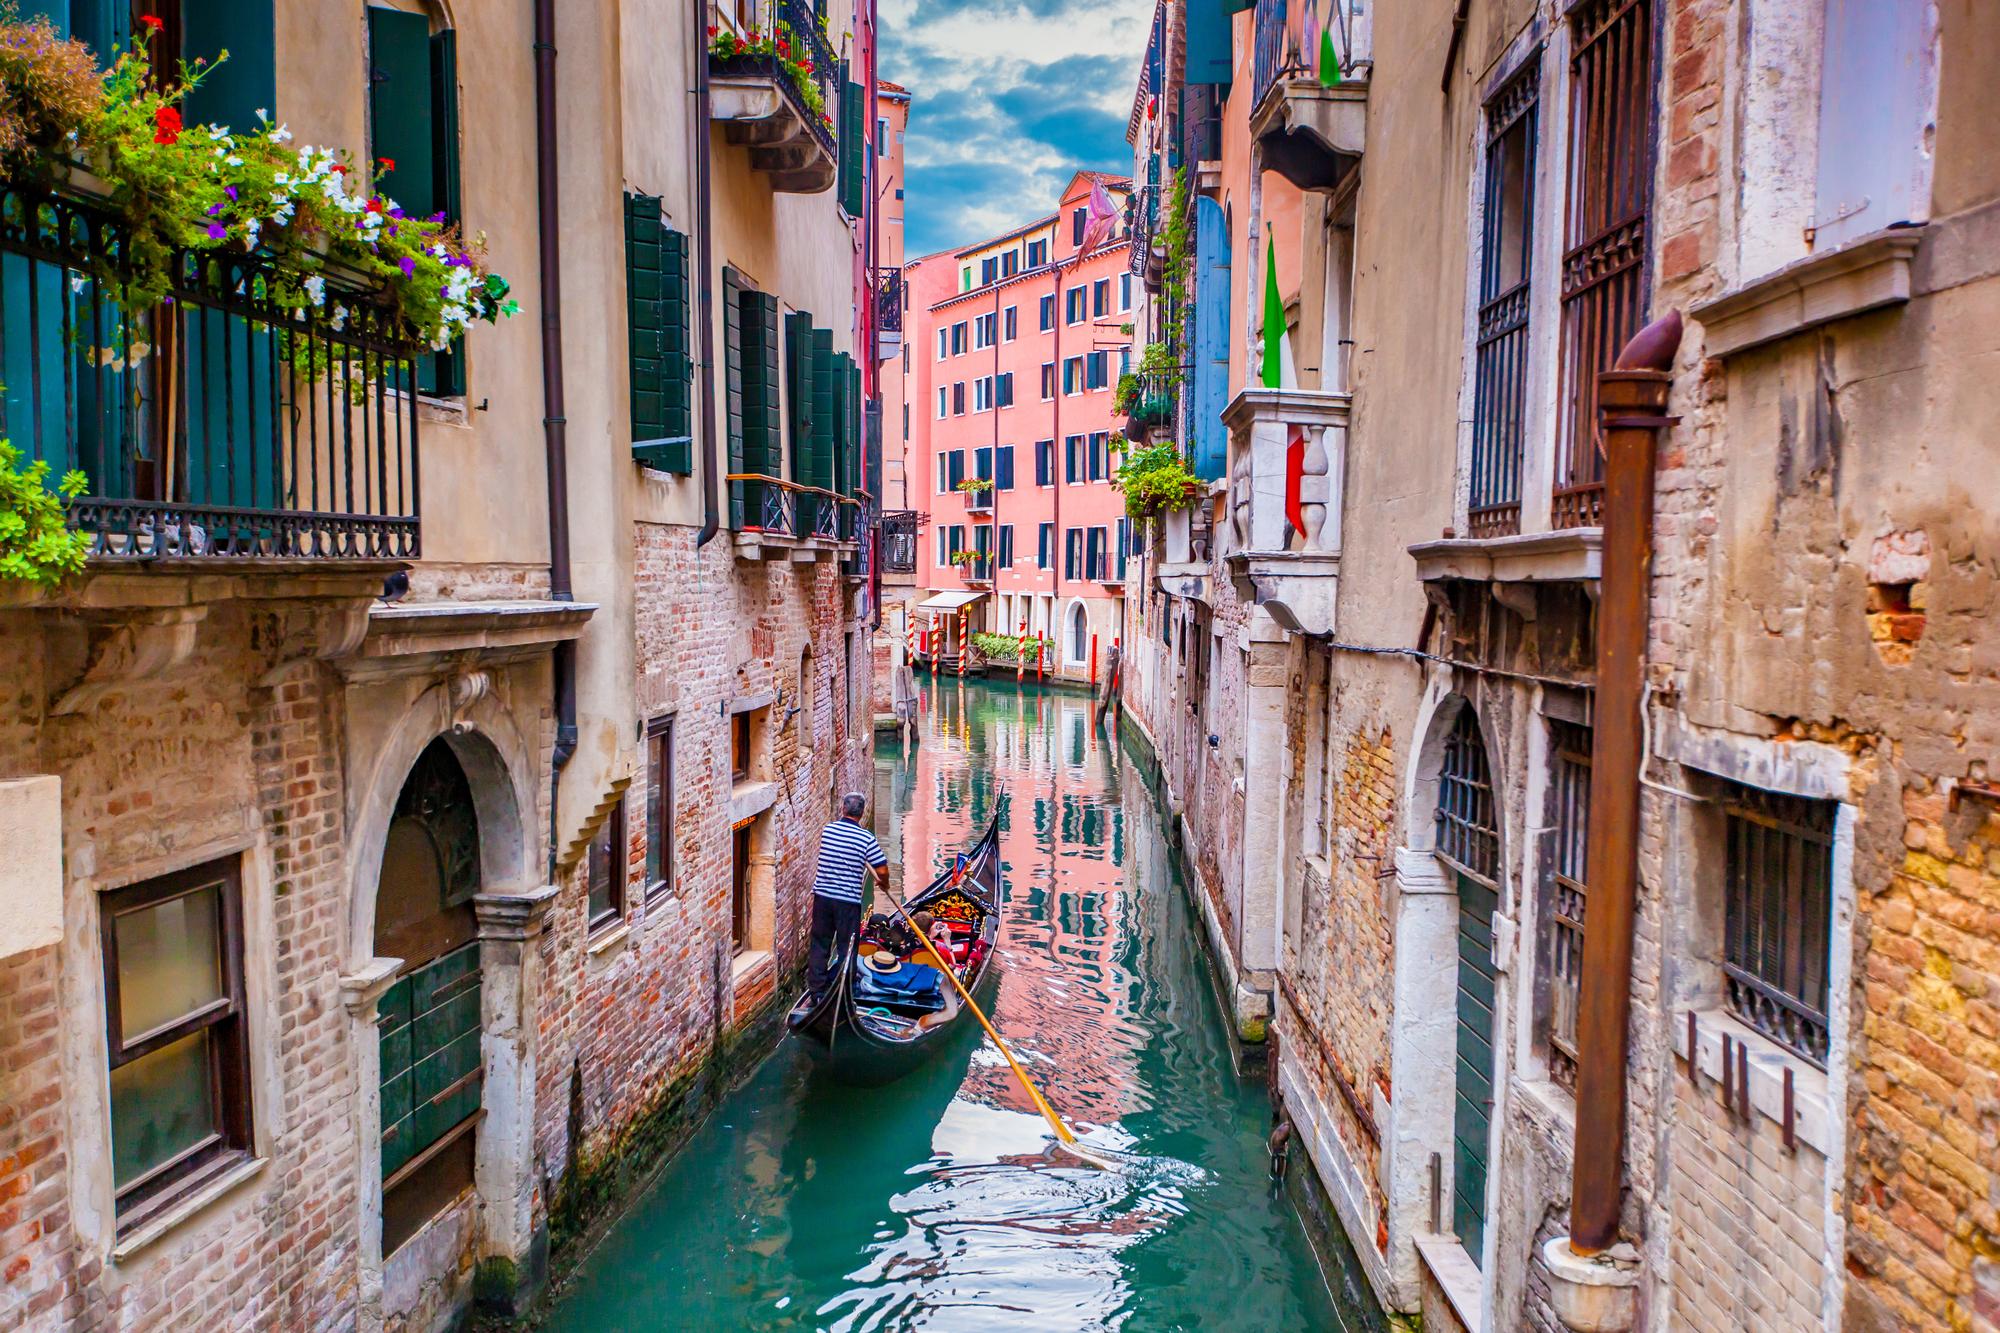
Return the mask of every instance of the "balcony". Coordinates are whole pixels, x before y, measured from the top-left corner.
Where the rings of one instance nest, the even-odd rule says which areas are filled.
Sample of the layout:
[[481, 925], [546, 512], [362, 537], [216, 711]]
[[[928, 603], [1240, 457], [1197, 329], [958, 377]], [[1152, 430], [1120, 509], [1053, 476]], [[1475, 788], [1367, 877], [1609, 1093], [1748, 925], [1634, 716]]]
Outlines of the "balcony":
[[[772, 190], [781, 193], [817, 194], [832, 187], [838, 175], [838, 159], [831, 117], [838, 109], [841, 90], [837, 77], [840, 65], [822, 35], [812, 8], [795, 0], [751, 2], [711, 8], [711, 24], [719, 34], [713, 43], [732, 41], [743, 48], [735, 54], [719, 55], [712, 44], [709, 60], [710, 118], [723, 124], [728, 143], [748, 148], [753, 168], [769, 177]], [[795, 65], [780, 51], [754, 48], [786, 41]]]
[[1303, 190], [1331, 191], [1339, 187], [1360, 161], [1364, 150], [1369, 69], [1367, 19], [1350, 0], [1339, 0], [1333, 7], [1333, 42], [1343, 76], [1328, 87], [1319, 76], [1320, 52], [1300, 50], [1303, 35], [1300, 17], [1288, 0], [1256, 0], [1254, 27], [1253, 103], [1249, 127], [1262, 152], [1263, 164]]
[[894, 360], [900, 355], [904, 336], [903, 324], [905, 292], [902, 270], [898, 268], [876, 269], [874, 287], [877, 340], [877, 360], [883, 362]]
[[754, 560], [788, 560], [798, 563], [813, 563], [836, 558], [850, 558], [858, 554], [863, 522], [861, 500], [771, 476], [745, 473], [728, 475], [729, 522], [735, 532], [738, 557]]
[[916, 567], [917, 545], [920, 516], [916, 510], [884, 511], [881, 520], [883, 571], [887, 574], [914, 574]]
[[1227, 490], [1229, 518], [1225, 559], [1238, 595], [1266, 608], [1282, 627], [1292, 632], [1326, 634], [1333, 631], [1340, 557], [1340, 492], [1350, 397], [1325, 391], [1255, 389], [1242, 390], [1226, 409], [1223, 420], [1229, 431]]
[[1176, 415], [1176, 377], [1168, 372], [1144, 372], [1133, 375], [1129, 393], [1121, 391], [1120, 399], [1127, 418], [1127, 438], [1136, 443], [1145, 443], [1153, 431], [1171, 431]]
[[13, 186], [0, 193], [0, 431], [27, 459], [48, 461], [51, 481], [72, 469], [84, 472], [88, 487], [70, 508], [70, 526], [89, 535], [95, 563], [330, 569], [359, 562], [401, 563], [419, 555], [418, 400], [410, 390], [421, 354], [367, 287], [328, 280], [325, 310], [346, 312], [335, 319], [294, 311], [270, 298], [280, 282], [297, 282], [258, 254], [181, 254], [172, 261], [169, 301], [137, 310], [126, 304], [119, 257], [127, 244], [121, 225], [88, 203]]

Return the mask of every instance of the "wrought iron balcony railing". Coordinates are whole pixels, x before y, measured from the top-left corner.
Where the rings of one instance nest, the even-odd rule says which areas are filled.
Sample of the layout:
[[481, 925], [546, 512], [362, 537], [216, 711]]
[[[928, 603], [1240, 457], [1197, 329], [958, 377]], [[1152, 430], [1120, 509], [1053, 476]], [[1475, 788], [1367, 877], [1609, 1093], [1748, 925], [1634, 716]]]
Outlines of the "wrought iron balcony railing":
[[916, 510], [884, 511], [881, 520], [883, 570], [887, 573], [914, 573], [916, 568], [919, 515]]
[[901, 333], [903, 328], [904, 283], [902, 270], [898, 268], [884, 268], [876, 271], [876, 322], [878, 330], [887, 333]]
[[172, 256], [166, 301], [135, 305], [125, 227], [89, 203], [17, 186], [0, 189], [0, 428], [27, 459], [49, 462], [52, 482], [70, 469], [83, 472], [87, 486], [70, 510], [71, 525], [91, 536], [96, 558], [406, 560], [419, 554], [417, 360], [424, 351], [366, 288], [328, 280], [324, 307], [295, 311], [278, 298], [279, 288], [299, 282], [264, 256], [189, 252]]
[[728, 474], [730, 525], [735, 531], [790, 538], [845, 542], [858, 542], [864, 529], [861, 499], [763, 474]]
[[[835, 153], [835, 133], [829, 118], [839, 116], [840, 64], [821, 31], [813, 6], [800, 0], [739, 0], [712, 5], [710, 25], [751, 45], [784, 42], [787, 49], [722, 56], [711, 52], [710, 63], [712, 78], [769, 77], [783, 95], [796, 106], [799, 118], [829, 158]], [[820, 106], [811, 105], [815, 94]]]

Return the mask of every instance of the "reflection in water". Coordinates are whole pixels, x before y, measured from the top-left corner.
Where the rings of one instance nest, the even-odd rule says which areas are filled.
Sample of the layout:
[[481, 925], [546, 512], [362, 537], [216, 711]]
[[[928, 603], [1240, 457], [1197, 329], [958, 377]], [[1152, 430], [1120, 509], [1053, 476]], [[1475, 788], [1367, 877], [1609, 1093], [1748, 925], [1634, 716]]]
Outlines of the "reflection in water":
[[1047, 1128], [996, 1052], [971, 1024], [933, 1062], [885, 1089], [846, 1088], [816, 1077], [805, 1050], [789, 1041], [719, 1108], [651, 1191], [593, 1254], [552, 1321], [560, 1329], [1226, 1329], [1237, 1332], [1345, 1327], [1289, 1209], [1267, 1189], [1263, 1143], [1270, 1112], [1261, 1090], [1235, 1079], [1188, 909], [1166, 855], [1157, 809], [1132, 760], [1092, 728], [1082, 696], [947, 680], [929, 691], [920, 740], [907, 755], [886, 739], [878, 749], [878, 827], [899, 871], [894, 887], [921, 886], [999, 812], [1008, 886], [996, 1026], [1083, 1139], [1133, 1156], [1115, 1173], [1064, 1165], [1047, 1155]]

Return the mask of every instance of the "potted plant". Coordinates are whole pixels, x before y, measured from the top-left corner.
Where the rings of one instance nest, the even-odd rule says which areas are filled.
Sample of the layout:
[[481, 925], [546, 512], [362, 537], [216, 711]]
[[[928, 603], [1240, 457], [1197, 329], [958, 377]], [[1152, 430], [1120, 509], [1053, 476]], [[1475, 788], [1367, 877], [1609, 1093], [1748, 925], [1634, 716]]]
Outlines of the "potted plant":
[[1184, 512], [1193, 506], [1205, 492], [1207, 485], [1188, 468], [1176, 443], [1168, 442], [1129, 453], [1114, 474], [1114, 485], [1124, 493], [1127, 515], [1137, 521], [1154, 515]]
[[959, 492], [967, 495], [989, 492], [993, 489], [994, 482], [990, 479], [974, 477], [965, 479], [957, 483], [955, 489]]

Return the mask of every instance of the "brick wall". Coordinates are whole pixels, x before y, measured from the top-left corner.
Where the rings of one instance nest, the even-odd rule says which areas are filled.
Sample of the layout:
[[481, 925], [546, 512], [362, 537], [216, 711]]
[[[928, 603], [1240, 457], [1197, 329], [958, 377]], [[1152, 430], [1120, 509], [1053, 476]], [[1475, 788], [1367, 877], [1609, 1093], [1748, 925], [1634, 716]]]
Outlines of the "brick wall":
[[67, 1152], [58, 1033], [57, 945], [0, 960], [0, 1330], [78, 1320], [84, 1309], [83, 1289], [97, 1277], [96, 1266], [81, 1267], [70, 1243]]

